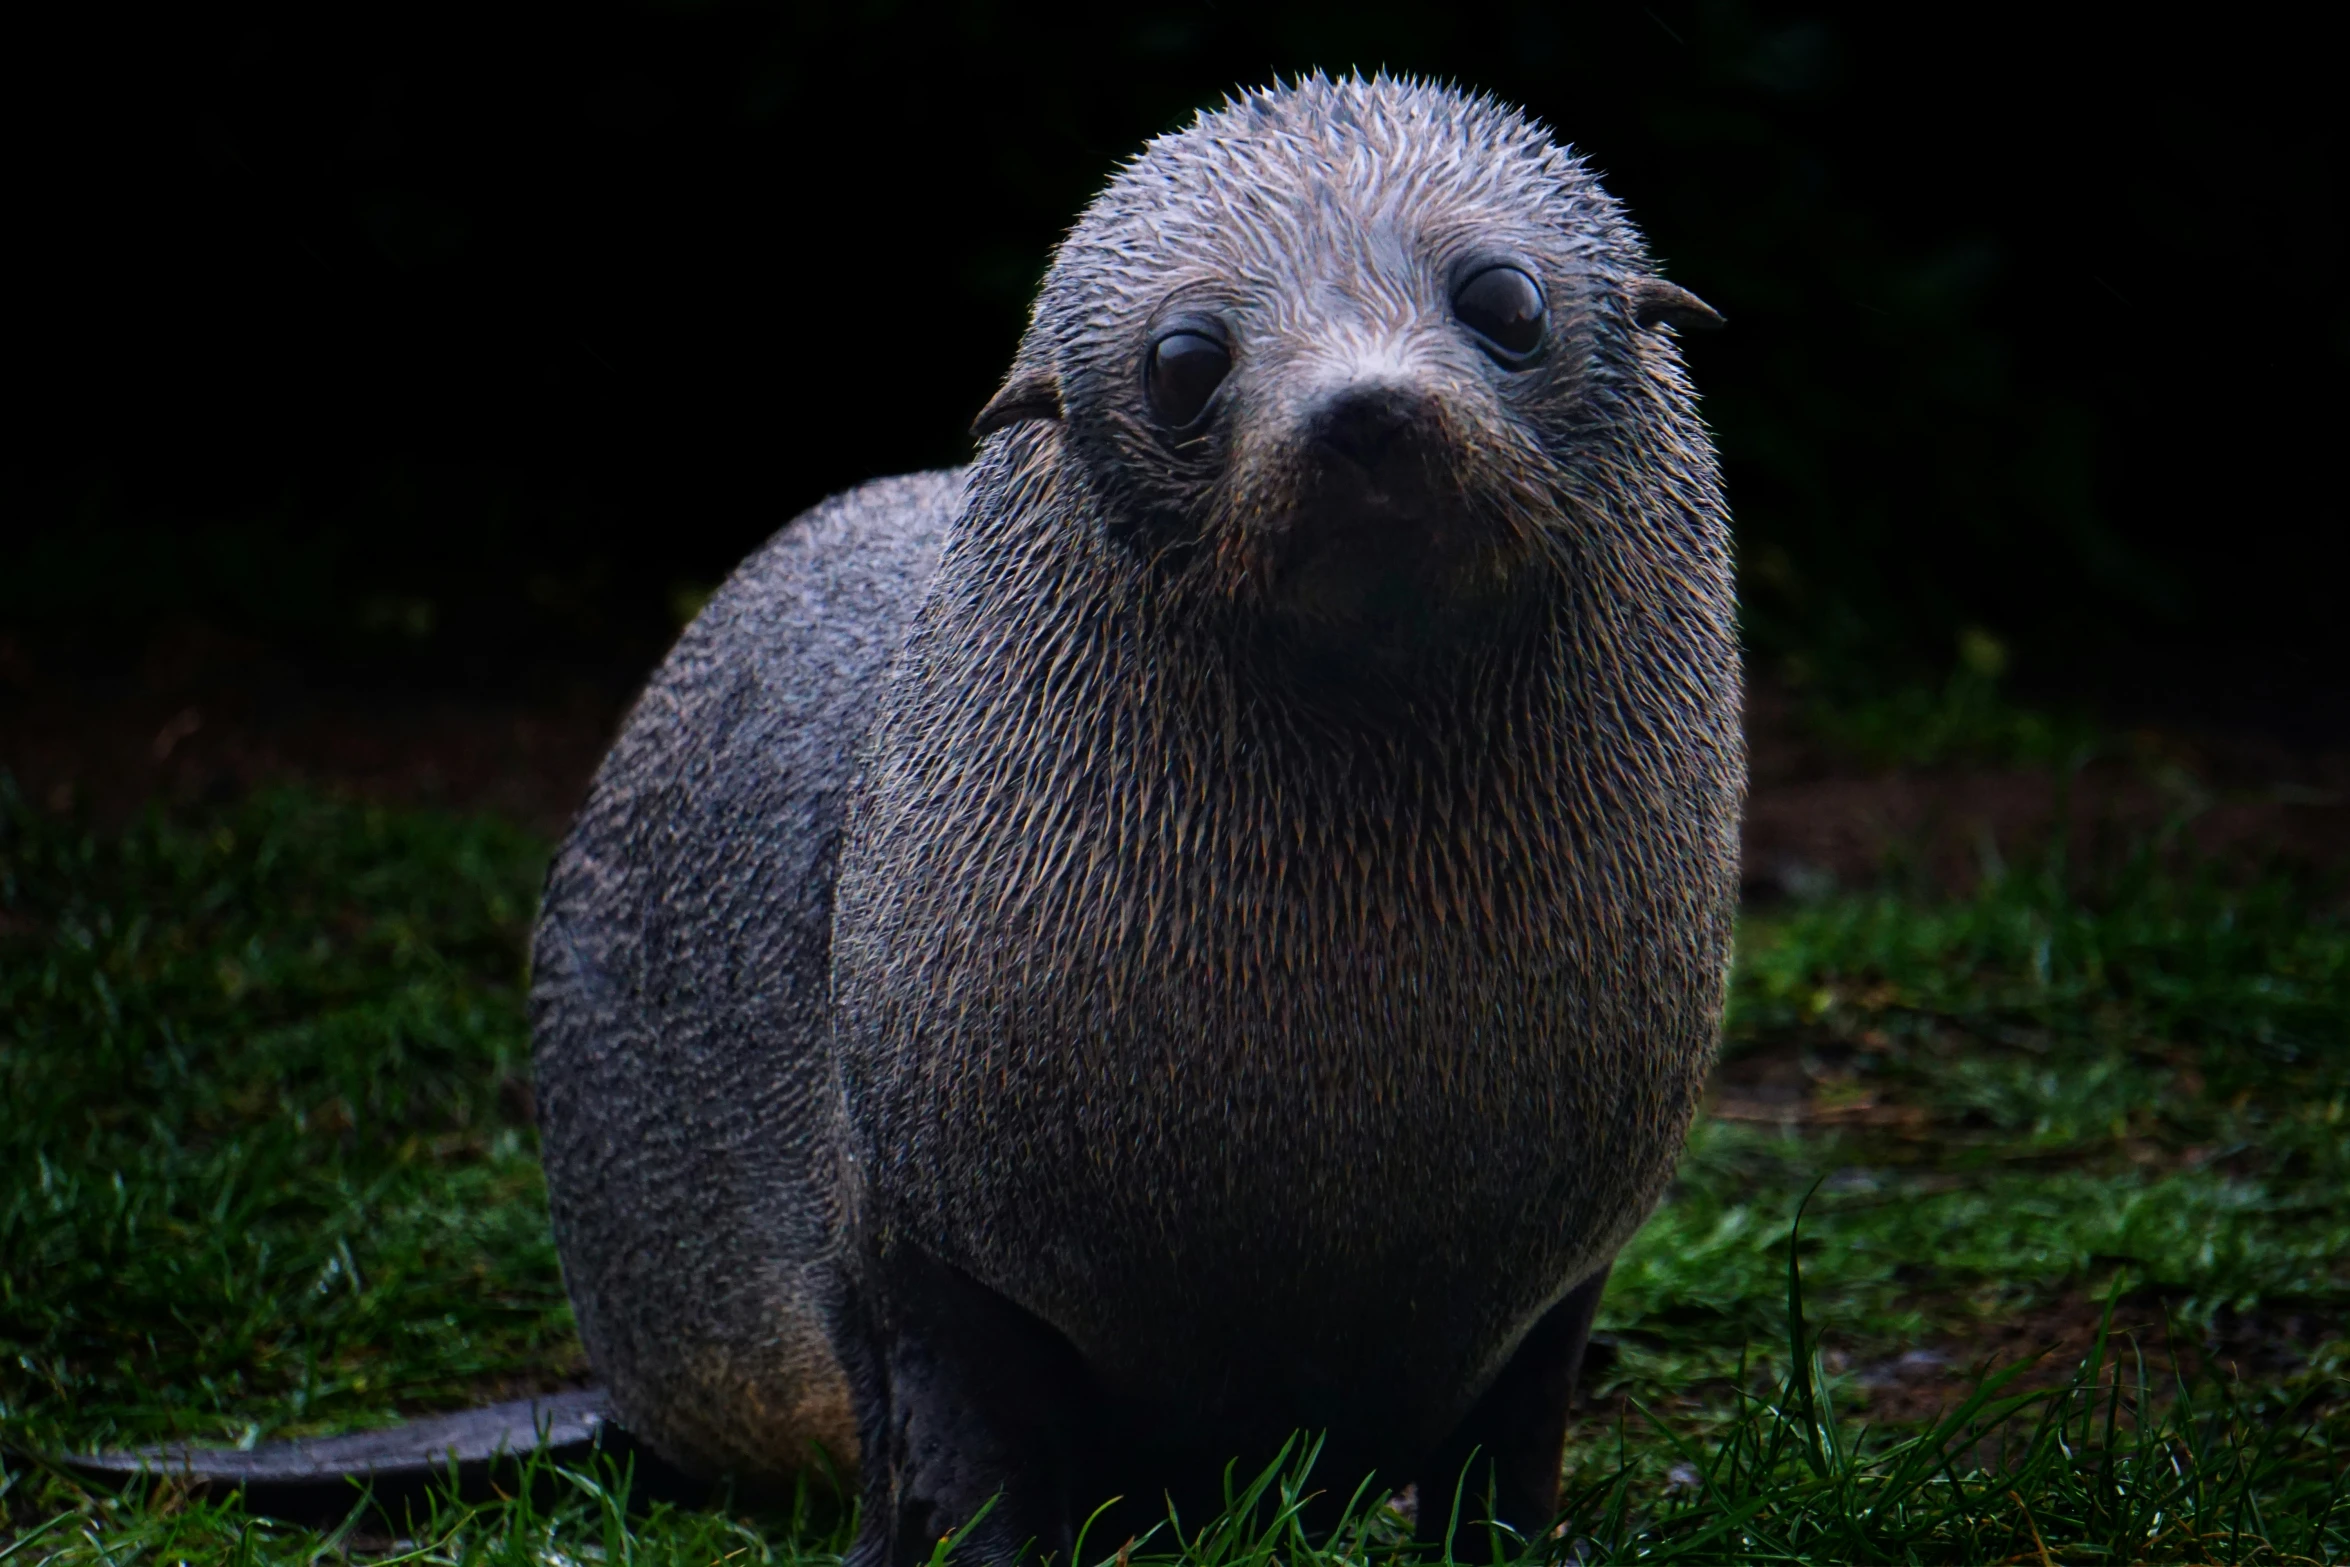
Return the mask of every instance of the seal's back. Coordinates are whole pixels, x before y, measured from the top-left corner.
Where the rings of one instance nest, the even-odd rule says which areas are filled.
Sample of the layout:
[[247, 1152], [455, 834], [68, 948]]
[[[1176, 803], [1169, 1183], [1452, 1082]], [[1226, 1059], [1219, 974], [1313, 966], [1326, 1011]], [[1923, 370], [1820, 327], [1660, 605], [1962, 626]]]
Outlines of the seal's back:
[[845, 800], [881, 683], [935, 567], [942, 535], [963, 494], [960, 470], [881, 480], [835, 498], [790, 523], [739, 568], [681, 638], [633, 708], [551, 870], [533, 955], [532, 1013], [538, 1105], [555, 1230], [583, 1339], [626, 1424], [671, 1458], [701, 1472], [776, 1477], [805, 1462], [815, 1440], [845, 1467], [857, 1450], [847, 1391], [824, 1326], [835, 1215], [825, 1007], [834, 872]]

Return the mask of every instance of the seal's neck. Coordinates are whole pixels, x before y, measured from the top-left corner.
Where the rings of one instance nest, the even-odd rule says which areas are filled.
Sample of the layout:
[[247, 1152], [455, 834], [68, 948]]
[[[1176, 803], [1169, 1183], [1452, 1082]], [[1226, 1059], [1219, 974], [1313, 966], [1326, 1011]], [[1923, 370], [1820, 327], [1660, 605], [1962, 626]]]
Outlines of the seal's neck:
[[1568, 622], [1465, 650], [1408, 681], [1300, 666], [1270, 641], [1123, 558], [1050, 483], [982, 473], [895, 676], [875, 744], [860, 832], [916, 883], [986, 904], [925, 917], [964, 933], [1020, 928], [1022, 950], [1046, 950], [1076, 930], [1134, 934], [1232, 954], [1243, 948], [1365, 950], [1431, 927], [1557, 928], [1566, 866], [1591, 862], [1591, 827], [1641, 772], [1636, 737], [1603, 721]]

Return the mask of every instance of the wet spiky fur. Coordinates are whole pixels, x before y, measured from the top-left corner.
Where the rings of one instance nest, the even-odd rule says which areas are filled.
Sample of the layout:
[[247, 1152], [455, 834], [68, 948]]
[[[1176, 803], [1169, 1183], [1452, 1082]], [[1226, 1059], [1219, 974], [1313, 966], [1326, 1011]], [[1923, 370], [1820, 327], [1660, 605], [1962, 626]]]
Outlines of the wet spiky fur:
[[[554, 873], [539, 948], [540, 1071], [558, 1232], [590, 1347], [631, 1423], [687, 1463], [776, 1473], [839, 1425], [785, 1409], [809, 1381], [819, 1335], [844, 1366], [867, 1468], [866, 1561], [928, 1547], [903, 1535], [953, 1525], [963, 1482], [935, 1480], [942, 1440], [1048, 1549], [1057, 1527], [999, 1424], [955, 1425], [911, 1404], [926, 1278], [1001, 1304], [1134, 1443], [1064, 1486], [1148, 1476], [1145, 1454], [1246, 1456], [1303, 1425], [1400, 1482], [1437, 1453], [1546, 1311], [1603, 1266], [1657, 1200], [1685, 1134], [1720, 1019], [1742, 772], [1728, 530], [1712, 453], [1671, 336], [1642, 323], [1634, 298], [1654, 270], [1636, 234], [1580, 160], [1505, 107], [1421, 82], [1315, 78], [1227, 103], [1129, 163], [1058, 249], [1001, 403], [1017, 411], [968, 473], [859, 492], [782, 534], [715, 602], [640, 703]], [[1234, 367], [1203, 430], [1173, 440], [1149, 418], [1141, 371], [1154, 323], [1203, 309], [1230, 328]], [[1552, 318], [1540, 363], [1504, 371], [1461, 331], [1447, 304], [1461, 258], [1502, 258], [1541, 280]], [[1408, 443], [1366, 512], [1315, 443], [1331, 400], [1366, 385], [1409, 409]], [[868, 558], [921, 575], [845, 595], [828, 584], [875, 579]], [[695, 938], [658, 945], [638, 931], [691, 918]]]

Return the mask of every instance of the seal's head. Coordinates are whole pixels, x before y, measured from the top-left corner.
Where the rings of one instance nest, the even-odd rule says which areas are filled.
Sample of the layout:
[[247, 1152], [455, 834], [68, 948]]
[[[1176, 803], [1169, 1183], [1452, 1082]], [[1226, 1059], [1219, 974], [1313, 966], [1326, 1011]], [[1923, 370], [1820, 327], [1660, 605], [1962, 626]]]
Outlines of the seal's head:
[[1655, 275], [1640, 237], [1579, 158], [1522, 115], [1490, 100], [1411, 80], [1314, 77], [1232, 101], [1148, 146], [1085, 213], [1054, 257], [1011, 376], [976, 424], [980, 435], [1031, 420], [1058, 422], [1063, 450], [1082, 470], [1104, 529], [1145, 565], [1195, 585], [1215, 602], [1332, 653], [1405, 654], [1522, 619], [1578, 553], [1575, 542], [1688, 467], [1702, 441], [1665, 327], [1718, 324], [1703, 302]]

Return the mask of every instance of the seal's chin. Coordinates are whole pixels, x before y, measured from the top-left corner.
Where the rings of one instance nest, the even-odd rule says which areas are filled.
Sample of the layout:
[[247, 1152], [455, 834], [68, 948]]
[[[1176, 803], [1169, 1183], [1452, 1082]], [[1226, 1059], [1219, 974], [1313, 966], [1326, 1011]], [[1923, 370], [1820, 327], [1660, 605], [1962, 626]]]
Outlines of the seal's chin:
[[1517, 618], [1513, 611], [1525, 578], [1508, 530], [1466, 497], [1430, 486], [1385, 485], [1370, 476], [1350, 476], [1342, 482], [1321, 486], [1280, 522], [1271, 556], [1269, 607], [1293, 635], [1334, 652], [1348, 651], [1376, 659], [1411, 660], [1440, 645], [1477, 642], [1503, 632]]

